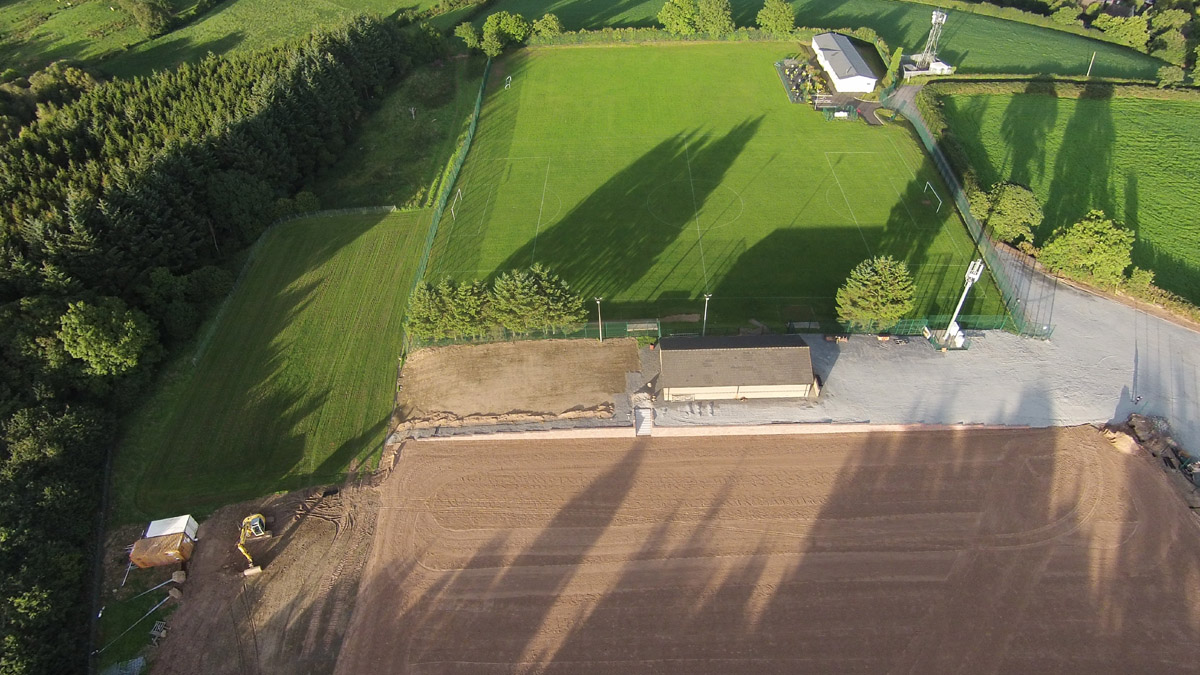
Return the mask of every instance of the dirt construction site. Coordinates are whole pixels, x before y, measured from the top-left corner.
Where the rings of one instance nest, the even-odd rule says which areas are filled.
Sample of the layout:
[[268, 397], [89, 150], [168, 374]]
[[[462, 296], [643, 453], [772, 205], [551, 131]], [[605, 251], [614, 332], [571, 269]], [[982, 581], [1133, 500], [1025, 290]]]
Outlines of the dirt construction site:
[[[164, 673], [867, 673], [1200, 672], [1194, 648], [1200, 629], [1200, 525], [1158, 461], [1132, 443], [1116, 445], [1091, 426], [1065, 429], [928, 431], [687, 438], [538, 439], [531, 437], [406, 442], [390, 473], [331, 494], [317, 490], [224, 509], [206, 523], [179, 609], [171, 616], [172, 636], [158, 648], [153, 672]], [[236, 549], [236, 518], [251, 507], [272, 515], [277, 533], [262, 551], [264, 573], [243, 579]]]

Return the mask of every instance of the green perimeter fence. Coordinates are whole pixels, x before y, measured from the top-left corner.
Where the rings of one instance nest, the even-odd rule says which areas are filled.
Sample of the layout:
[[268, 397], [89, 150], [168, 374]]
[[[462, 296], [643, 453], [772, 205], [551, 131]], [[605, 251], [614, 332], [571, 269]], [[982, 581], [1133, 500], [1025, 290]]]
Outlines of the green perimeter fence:
[[[484, 335], [428, 339], [406, 336], [406, 349], [410, 351], [421, 348], [462, 344], [482, 344], [507, 341], [520, 341], [554, 339], [586, 339], [599, 340], [601, 336], [600, 324], [593, 322], [558, 331], [534, 331], [526, 333], [516, 333], [497, 326]], [[660, 322], [656, 319], [616, 321], [603, 321], [603, 339], [648, 337], [655, 339], [663, 335]]]
[[[650, 338], [656, 340], [661, 337], [674, 336], [724, 335], [738, 335], [746, 329], [746, 325], [709, 322], [705, 327], [700, 321], [663, 322], [657, 318], [644, 320], [608, 321], [603, 322], [603, 335], [604, 339], [627, 338]], [[485, 344], [499, 342], [556, 339], [584, 339], [599, 340], [601, 332], [596, 321], [557, 331], [533, 331], [519, 334], [497, 326], [482, 335], [446, 337], [426, 339], [406, 335], [405, 344], [406, 352], [423, 348], [467, 344]], [[951, 318], [950, 314], [904, 319], [886, 331], [870, 330], [853, 330], [835, 321], [789, 322], [783, 327], [772, 326], [788, 333], [861, 334], [884, 334], [902, 336], [922, 335], [926, 328], [935, 333], [945, 330]], [[996, 330], [1008, 327], [1008, 317], [992, 315], [959, 315], [958, 322], [965, 330]]]
[[492, 62], [490, 57], [485, 66], [478, 94], [466, 133], [455, 154], [448, 165], [442, 177], [428, 234], [416, 272], [410, 294], [423, 282], [440, 221], [450, 199], [459, 175], [467, 157], [476, 131]]
[[[953, 200], [976, 246], [999, 290], [1010, 316], [1012, 330], [1023, 336], [1049, 339], [1054, 327], [1050, 321], [1056, 280], [1045, 278], [1026, 257], [1000, 250], [986, 232], [983, 225], [972, 215], [967, 197], [957, 176], [919, 112], [911, 101], [891, 96], [882, 101], [885, 106], [904, 116], [912, 125], [952, 194]], [[960, 320], [960, 324], [967, 326], [966, 322]]]

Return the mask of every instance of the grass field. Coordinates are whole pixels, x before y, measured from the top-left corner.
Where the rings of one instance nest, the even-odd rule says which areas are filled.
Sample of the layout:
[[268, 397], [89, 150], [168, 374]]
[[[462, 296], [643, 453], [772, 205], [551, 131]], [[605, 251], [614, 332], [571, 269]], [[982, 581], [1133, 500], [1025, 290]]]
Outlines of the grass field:
[[428, 222], [428, 212], [312, 219], [282, 225], [267, 234], [194, 366], [190, 353], [167, 369], [154, 397], [128, 421], [114, 470], [120, 523], [190, 511], [201, 514], [233, 501], [336, 479], [353, 466], [373, 466], [391, 413], [403, 310]]
[[[789, 50], [789, 45], [757, 43], [527, 50], [509, 57], [494, 68], [477, 136], [458, 183], [463, 198], [441, 222], [428, 277], [481, 278], [539, 261], [550, 266], [587, 297], [604, 296], [607, 318], [659, 317], [701, 311], [703, 293], [713, 293], [710, 320], [739, 324], [751, 318], [773, 323], [833, 318], [833, 295], [854, 265], [873, 254], [888, 253], [909, 261], [919, 281], [919, 315], [952, 312], [973, 247], [950, 203], [937, 210], [947, 193], [905, 126], [869, 127], [862, 122], [827, 122], [819, 112], [789, 102], [772, 64]], [[998, 296], [990, 284], [982, 284], [964, 312], [971, 314], [1000, 313]]]
[[[987, 16], [951, 11], [941, 43], [940, 56], [964, 72], [1081, 75], [1085, 73], [1093, 51], [1097, 52], [1093, 76], [1154, 78], [1162, 62], [1128, 48], [1059, 31]], [[791, 0], [799, 26], [842, 28], [869, 27], [877, 31], [893, 48], [900, 47], [907, 53], [921, 50], [929, 31], [931, 6], [891, 0]], [[533, 18], [551, 11], [560, 17], [568, 29], [654, 25], [663, 0], [500, 0], [491, 9], [514, 11]], [[762, 0], [731, 0], [736, 24], [752, 27]]]
[[437, 0], [305, 0], [301, 2], [280, 2], [273, 0], [235, 0], [221, 4], [190, 24], [161, 37], [140, 44], [126, 52], [116, 56], [103, 65], [104, 70], [119, 76], [140, 75], [201, 58], [209, 52], [220, 54], [239, 48], [260, 49], [308, 34], [319, 26], [333, 24], [359, 13], [391, 14], [401, 9], [428, 7]]
[[351, 149], [317, 184], [316, 191], [324, 208], [336, 208], [385, 205], [400, 205], [427, 198], [431, 183], [440, 173], [473, 109], [483, 71], [483, 57], [457, 59], [441, 65], [422, 67], [383, 98], [378, 109], [363, 121]]
[[956, 136], [963, 141], [973, 165], [986, 185], [1001, 179], [1030, 185], [1043, 202], [1047, 217], [1039, 234], [1042, 241], [1056, 228], [1076, 221], [1091, 208], [1100, 208], [1137, 232], [1133, 263], [1157, 272], [1157, 284], [1200, 303], [1200, 194], [1195, 181], [1200, 160], [1200, 102], [1124, 98], [1079, 100], [1032, 95], [949, 96], [944, 110]]
[[[52, 61], [63, 59], [94, 61], [121, 51], [126, 44], [135, 44], [143, 39], [143, 34], [129, 15], [120, 9], [111, 10], [115, 3], [102, 0], [79, 0], [68, 3], [57, 0], [17, 0], [0, 4], [0, 70], [11, 67], [26, 72], [33, 72]], [[195, 4], [193, 0], [176, 0], [169, 3], [177, 12]]]
[[[258, 49], [306, 35], [319, 26], [331, 24], [358, 13], [371, 12], [387, 15], [402, 9], [431, 7], [437, 0], [306, 0], [302, 2], [278, 2], [270, 0], [226, 0], [188, 24], [155, 39], [147, 41], [130, 16], [109, 0], [18, 0], [0, 4], [0, 64], [31, 71], [59, 58], [101, 63], [104, 71], [121, 76], [142, 75], [202, 57], [211, 51], [218, 54], [239, 48]], [[192, 8], [195, 0], [168, 0], [176, 14]]]

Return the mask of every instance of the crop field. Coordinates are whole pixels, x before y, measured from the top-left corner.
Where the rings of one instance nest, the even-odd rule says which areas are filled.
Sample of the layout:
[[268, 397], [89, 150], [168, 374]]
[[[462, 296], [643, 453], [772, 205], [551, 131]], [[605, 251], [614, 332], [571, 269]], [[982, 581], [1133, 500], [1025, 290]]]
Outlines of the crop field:
[[218, 318], [210, 337], [203, 337], [194, 365], [190, 354], [166, 369], [156, 394], [129, 420], [116, 465], [120, 521], [131, 521], [189, 510], [204, 513], [219, 505], [280, 490], [336, 480], [348, 470], [374, 465], [392, 406], [403, 310], [428, 224], [428, 212], [302, 220], [279, 226], [265, 236], [241, 283]]
[[[1125, 47], [1064, 32], [988, 16], [951, 11], [940, 45], [940, 56], [966, 73], [1010, 73], [1084, 75], [1094, 50], [1097, 54], [1093, 75], [1153, 79], [1163, 62]], [[931, 6], [925, 4], [887, 0], [791, 0], [799, 26], [851, 29], [864, 26], [874, 29], [894, 48], [901, 47], [906, 53], [921, 51], [929, 30]], [[535, 18], [549, 11], [558, 15], [568, 29], [654, 25], [663, 0], [499, 0], [490, 11], [507, 10]], [[735, 22], [740, 26], [754, 26], [756, 14], [762, 6], [761, 0], [731, 0]]]
[[[809, 107], [789, 103], [773, 65], [790, 46], [757, 43], [527, 50], [507, 58], [493, 69], [476, 140], [456, 186], [462, 192], [439, 226], [428, 278], [474, 279], [539, 262], [549, 266], [588, 298], [604, 297], [606, 318], [642, 318], [700, 311], [705, 293], [712, 294], [711, 319], [737, 325], [749, 319], [776, 322], [831, 319], [835, 312], [833, 296], [853, 266], [872, 255], [888, 253], [908, 261], [918, 281], [918, 316], [952, 312], [973, 246], [933, 169], [905, 126], [869, 127], [861, 121], [829, 121]], [[1003, 314], [995, 287], [984, 282], [964, 312], [968, 314]]]
[[1124, 98], [1078, 100], [1031, 94], [1025, 95], [980, 95], [947, 97], [945, 108], [947, 119], [985, 185], [1004, 179], [1030, 185], [1043, 203], [1047, 218], [1039, 234], [1043, 241], [1055, 228], [1075, 222], [1091, 208], [1101, 209], [1138, 233], [1133, 256], [1136, 265], [1155, 271], [1157, 284], [1200, 303], [1200, 192], [1195, 185], [1196, 167], [1200, 165], [1200, 101], [1172, 101]]

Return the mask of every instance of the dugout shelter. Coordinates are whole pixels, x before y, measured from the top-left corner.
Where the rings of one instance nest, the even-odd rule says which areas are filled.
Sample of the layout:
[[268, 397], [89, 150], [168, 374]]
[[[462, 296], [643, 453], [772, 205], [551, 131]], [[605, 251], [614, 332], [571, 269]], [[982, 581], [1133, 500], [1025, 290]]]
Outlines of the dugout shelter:
[[665, 337], [658, 342], [661, 394], [666, 401], [721, 400], [778, 398], [816, 398], [819, 393], [819, 383], [813, 372], [809, 347], [799, 335], [767, 335], [761, 336], [685, 337]]
[[815, 53], [818, 61], [829, 77], [836, 92], [868, 93], [874, 90], [878, 78], [850, 38], [838, 33], [827, 32], [816, 35], [812, 38], [811, 47]]

